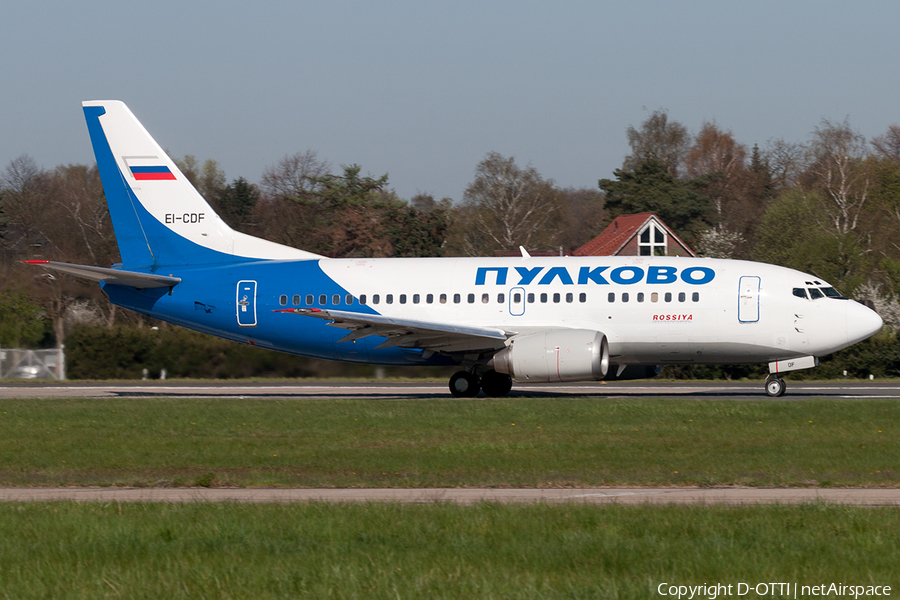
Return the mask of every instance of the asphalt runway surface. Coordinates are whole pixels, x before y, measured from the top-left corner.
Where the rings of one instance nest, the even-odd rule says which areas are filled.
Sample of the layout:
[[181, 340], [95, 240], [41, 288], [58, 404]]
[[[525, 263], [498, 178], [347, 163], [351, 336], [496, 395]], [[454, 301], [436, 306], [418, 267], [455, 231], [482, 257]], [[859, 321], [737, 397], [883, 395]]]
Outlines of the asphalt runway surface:
[[[150, 382], [83, 383], [79, 382], [21, 382], [0, 384], [0, 398], [45, 398], [54, 397], [117, 398], [130, 397], [302, 399], [346, 398], [351, 399], [430, 399], [445, 398], [453, 401], [446, 383], [392, 382], [225, 382], [207, 383], [156, 381]], [[509, 397], [591, 397], [604, 398], [627, 397], [659, 397], [772, 401], [785, 401], [821, 398], [856, 399], [900, 398], [900, 382], [789, 382], [785, 395], [776, 399], [766, 396], [762, 382], [651, 382], [642, 380], [628, 382], [515, 385]]]
[[[812, 503], [817, 502], [870, 506], [900, 506], [900, 488], [576, 488], [566, 489], [458, 488], [436, 489], [178, 488], [36, 488], [0, 488], [0, 501], [193, 502], [359, 502], [448, 503], [469, 504], [483, 501], [508, 503], [671, 504], [722, 504], [731, 505]], [[445, 383], [391, 382], [236, 382], [206, 383], [157, 381], [104, 383], [50, 382], [7, 383], [0, 385], [0, 398], [152, 398], [355, 399], [452, 399]], [[515, 386], [510, 397], [595, 397], [599, 399], [629, 397], [732, 399], [751, 401], [795, 401], [815, 398], [860, 399], [900, 398], [900, 382], [788, 382], [787, 394], [777, 399], [766, 397], [762, 382], [636, 382], [621, 382]]]

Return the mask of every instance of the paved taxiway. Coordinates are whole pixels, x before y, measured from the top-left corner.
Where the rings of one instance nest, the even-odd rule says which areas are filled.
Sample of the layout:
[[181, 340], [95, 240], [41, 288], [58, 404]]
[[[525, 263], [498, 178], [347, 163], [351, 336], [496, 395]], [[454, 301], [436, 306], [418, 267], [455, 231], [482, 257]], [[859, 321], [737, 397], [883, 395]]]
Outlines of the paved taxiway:
[[573, 489], [441, 488], [326, 489], [294, 488], [0, 488], [0, 501], [153, 502], [226, 502], [249, 503], [326, 502], [377, 502], [473, 504], [479, 502], [515, 503], [650, 504], [721, 504], [728, 505], [826, 503], [869, 506], [900, 506], [900, 489], [892, 488], [750, 488], [728, 487], [724, 488], [585, 488]]
[[[452, 399], [445, 383], [391, 382], [280, 382], [250, 383], [238, 382], [204, 383], [162, 382], [81, 383], [77, 382], [27, 383], [7, 383], [0, 385], [0, 398], [82, 397], [87, 398], [157, 397], [196, 398], [307, 398], [396, 399], [435, 398]], [[770, 399], [765, 395], [762, 382], [637, 382], [585, 383], [549, 385], [518, 385], [510, 392], [510, 397], [563, 397], [584, 396], [601, 398], [622, 397], [685, 397], [701, 399], [729, 399], [783, 401], [798, 400], [820, 397], [851, 399], [900, 398], [900, 382], [834, 382], [820, 383], [788, 382], [787, 394], [777, 399]]]

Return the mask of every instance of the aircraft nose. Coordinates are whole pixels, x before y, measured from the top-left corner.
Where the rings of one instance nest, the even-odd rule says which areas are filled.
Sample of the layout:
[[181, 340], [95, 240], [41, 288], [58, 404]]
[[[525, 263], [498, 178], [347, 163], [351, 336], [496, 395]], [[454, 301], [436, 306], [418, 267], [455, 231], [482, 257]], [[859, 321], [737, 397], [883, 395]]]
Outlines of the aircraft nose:
[[883, 320], [876, 312], [861, 304], [854, 301], [849, 301], [847, 311], [847, 326], [848, 342], [851, 344], [861, 341], [877, 333], [883, 327]]

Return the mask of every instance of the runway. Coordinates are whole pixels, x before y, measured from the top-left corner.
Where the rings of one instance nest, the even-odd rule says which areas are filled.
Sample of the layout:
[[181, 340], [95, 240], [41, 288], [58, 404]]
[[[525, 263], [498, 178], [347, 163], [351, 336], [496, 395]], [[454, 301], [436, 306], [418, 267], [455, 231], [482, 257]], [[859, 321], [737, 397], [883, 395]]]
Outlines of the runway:
[[[43, 398], [52, 397], [117, 398], [165, 397], [188, 398], [326, 399], [331, 398], [366, 399], [382, 399], [451, 398], [446, 383], [394, 382], [345, 382], [299, 381], [254, 383], [236, 382], [206, 383], [157, 381], [147, 382], [87, 383], [75, 382], [37, 382], [0, 384], [0, 398]], [[591, 397], [604, 398], [627, 397], [665, 397], [775, 401], [803, 400], [818, 397], [844, 399], [900, 398], [900, 382], [788, 382], [787, 392], [781, 398], [773, 399], [765, 395], [762, 382], [651, 382], [643, 381], [628, 382], [515, 385], [509, 397]]]
[[311, 489], [305, 488], [0, 488], [0, 501], [12, 502], [61, 501], [90, 502], [159, 502], [176, 503], [199, 502], [272, 503], [312, 502], [352, 503], [367, 502], [391, 502], [413, 504], [449, 503], [467, 505], [482, 502], [518, 504], [529, 503], [560, 504], [569, 503], [592, 504], [661, 505], [737, 505], [822, 503], [865, 506], [900, 506], [900, 488], [748, 488], [728, 487], [724, 488], [581, 488], [559, 489], [453, 488]]

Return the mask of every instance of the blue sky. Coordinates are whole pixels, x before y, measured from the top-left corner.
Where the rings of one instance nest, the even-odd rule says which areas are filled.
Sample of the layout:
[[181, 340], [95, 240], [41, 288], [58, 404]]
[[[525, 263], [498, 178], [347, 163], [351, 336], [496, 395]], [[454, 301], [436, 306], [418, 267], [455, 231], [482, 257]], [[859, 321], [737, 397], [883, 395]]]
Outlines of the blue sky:
[[478, 162], [491, 150], [512, 157], [565, 187], [596, 187], [597, 179], [611, 176], [629, 150], [624, 132], [661, 107], [695, 134], [705, 121], [714, 121], [748, 146], [775, 138], [804, 142], [823, 117], [849, 123], [869, 139], [900, 120], [899, 2], [761, 1], [502, 2], [458, 0], [452, 3], [391, 1], [265, 2], [221, 1], [132, 3], [90, 0], [75, 3], [34, 1], [5, 5], [0, 29], [0, 169], [20, 154], [29, 154], [42, 166], [94, 162], [79, 102], [88, 99], [122, 99], [171, 155], [217, 159], [230, 180], [242, 176], [253, 181], [283, 156], [312, 148], [335, 166], [357, 163], [374, 177], [388, 172], [390, 185], [405, 199], [420, 191], [460, 200]]

